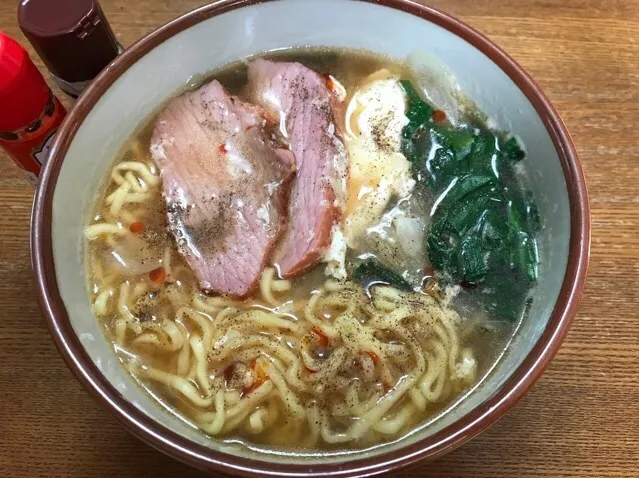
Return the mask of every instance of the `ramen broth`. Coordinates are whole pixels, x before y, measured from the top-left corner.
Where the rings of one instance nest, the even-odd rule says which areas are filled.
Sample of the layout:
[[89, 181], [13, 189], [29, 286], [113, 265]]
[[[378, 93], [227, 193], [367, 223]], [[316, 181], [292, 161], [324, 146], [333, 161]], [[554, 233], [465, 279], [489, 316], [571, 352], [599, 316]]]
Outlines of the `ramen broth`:
[[[275, 267], [265, 267], [254, 295], [242, 300], [203, 292], [193, 271], [180, 252], [169, 228], [160, 172], [149, 151], [156, 116], [143, 123], [113, 164], [99, 194], [87, 232], [86, 248], [89, 290], [94, 312], [123, 364], [147, 391], [166, 408], [174, 410], [204, 433], [217, 438], [288, 449], [337, 450], [367, 447], [399, 438], [444, 412], [485, 377], [501, 356], [523, 316], [531, 285], [508, 306], [518, 311], [516, 320], [503, 320], [491, 314], [473, 285], [449, 279], [430, 265], [426, 254], [422, 263], [410, 257], [396, 258], [397, 241], [379, 221], [346, 255], [346, 279], [328, 276], [325, 263], [289, 281], [279, 278]], [[416, 75], [405, 65], [377, 55], [355, 51], [304, 49], [264, 55], [275, 61], [297, 61], [323, 75], [330, 75], [343, 86], [349, 98], [369, 76], [383, 70], [406, 80]], [[420, 226], [427, 236], [436, 194], [418, 182], [411, 193], [400, 201], [392, 198], [383, 213], [399, 208], [404, 216], [423, 214]], [[214, 77], [232, 93], [242, 97], [247, 79], [247, 59], [189, 82], [189, 91]], [[392, 268], [413, 287], [409, 291], [389, 281], [369, 284], [354, 277], [357, 266], [372, 259]], [[466, 107], [464, 120], [474, 125], [480, 116]]]

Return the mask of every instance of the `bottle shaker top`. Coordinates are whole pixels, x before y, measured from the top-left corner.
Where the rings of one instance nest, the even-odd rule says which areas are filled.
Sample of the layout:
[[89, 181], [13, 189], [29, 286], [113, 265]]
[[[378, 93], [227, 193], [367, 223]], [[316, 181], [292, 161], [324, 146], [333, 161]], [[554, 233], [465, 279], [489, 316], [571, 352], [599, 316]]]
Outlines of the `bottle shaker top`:
[[18, 19], [20, 27], [27, 38], [52, 74], [56, 77], [70, 83], [90, 81], [120, 53], [120, 47], [112, 30], [97, 0], [21, 0], [18, 10]]

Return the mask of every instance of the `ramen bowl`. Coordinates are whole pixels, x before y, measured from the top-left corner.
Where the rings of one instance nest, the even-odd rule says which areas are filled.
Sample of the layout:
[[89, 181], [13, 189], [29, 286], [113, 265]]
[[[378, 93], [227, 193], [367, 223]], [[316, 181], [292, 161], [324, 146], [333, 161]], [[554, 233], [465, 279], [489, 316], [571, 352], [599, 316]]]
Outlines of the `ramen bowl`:
[[[585, 280], [590, 244], [589, 210], [584, 179], [573, 144], [562, 121], [541, 90], [516, 62], [483, 35], [448, 15], [407, 0], [285, 0], [277, 1], [227, 0], [204, 6], [168, 23], [130, 47], [101, 73], [75, 105], [58, 133], [39, 184], [33, 212], [31, 246], [41, 306], [55, 342], [63, 358], [97, 402], [139, 438], [171, 456], [201, 469], [248, 476], [371, 476], [443, 455], [480, 433], [510, 409], [535, 382], [556, 353], [572, 322]], [[542, 261], [527, 320], [523, 321], [505, 353], [485, 379], [442, 412], [399, 439], [366, 449], [345, 451], [260, 452], [248, 446], [209, 438], [161, 406], [138, 386], [122, 366], [94, 316], [87, 292], [83, 230], [89, 219], [96, 193], [121, 147], [143, 121], [190, 79], [233, 61], [267, 51], [304, 46], [319, 46], [368, 50], [399, 59], [407, 57], [418, 45], [439, 58], [449, 67], [465, 94], [502, 129], [512, 131], [528, 146], [530, 186], [538, 202], [543, 228], [539, 238]]]

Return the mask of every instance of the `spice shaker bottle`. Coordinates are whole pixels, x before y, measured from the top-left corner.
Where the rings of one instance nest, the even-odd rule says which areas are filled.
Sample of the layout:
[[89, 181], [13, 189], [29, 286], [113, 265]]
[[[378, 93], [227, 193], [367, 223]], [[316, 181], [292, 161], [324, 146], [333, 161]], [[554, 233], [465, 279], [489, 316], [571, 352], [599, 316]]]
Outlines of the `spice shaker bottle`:
[[90, 83], [122, 50], [97, 0], [21, 0], [18, 9], [18, 21], [21, 29], [50, 72], [53, 79], [63, 92], [74, 98], [78, 97]]
[[31, 60], [23, 47], [16, 41], [0, 31], [0, 145], [24, 172], [27, 179], [35, 185], [42, 166], [46, 160], [55, 133], [66, 114], [66, 110], [52, 93], [41, 74]]

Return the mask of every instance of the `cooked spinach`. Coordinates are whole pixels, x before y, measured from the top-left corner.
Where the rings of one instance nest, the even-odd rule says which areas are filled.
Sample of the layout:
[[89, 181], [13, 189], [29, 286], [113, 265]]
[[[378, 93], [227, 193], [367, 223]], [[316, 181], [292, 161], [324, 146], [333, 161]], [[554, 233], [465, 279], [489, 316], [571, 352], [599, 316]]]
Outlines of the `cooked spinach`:
[[408, 102], [408, 106], [407, 117], [409, 121], [403, 131], [403, 138], [408, 139], [432, 117], [434, 110], [430, 105], [423, 101], [410, 82], [406, 80], [402, 80], [400, 83], [406, 94]]
[[408, 291], [412, 291], [413, 287], [400, 275], [396, 273], [384, 266], [377, 260], [373, 258], [368, 258], [354, 268], [353, 277], [367, 289], [372, 286], [378, 284], [384, 284], [391, 285], [401, 290]]
[[418, 159], [422, 154], [416, 148], [417, 144], [412, 139], [418, 132], [432, 117], [434, 110], [430, 105], [423, 101], [411, 83], [403, 79], [400, 83], [406, 94], [408, 106], [407, 115], [409, 122], [404, 128], [402, 132], [402, 153], [414, 166]]
[[[502, 135], [485, 129], [466, 126], [456, 127], [434, 122], [432, 116], [433, 108], [422, 100], [409, 82], [401, 82], [408, 98], [408, 124], [403, 131], [403, 151], [412, 164], [416, 180], [425, 184], [436, 199], [432, 211], [432, 222], [426, 241], [432, 267], [450, 280], [458, 283], [478, 285], [489, 309], [495, 309], [500, 315], [513, 318], [518, 312], [499, 307], [507, 298], [518, 297], [537, 279], [539, 262], [536, 235], [540, 229], [539, 217], [532, 193], [522, 190], [516, 179], [514, 166], [526, 156], [516, 137], [506, 138]], [[500, 279], [506, 273], [508, 280]]]

